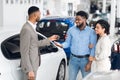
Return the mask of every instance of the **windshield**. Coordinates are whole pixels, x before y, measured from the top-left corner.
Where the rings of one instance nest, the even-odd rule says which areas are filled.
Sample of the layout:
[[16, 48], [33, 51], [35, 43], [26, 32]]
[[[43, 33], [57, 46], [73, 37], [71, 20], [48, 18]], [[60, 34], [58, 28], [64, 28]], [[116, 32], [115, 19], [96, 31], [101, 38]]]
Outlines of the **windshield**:
[[48, 37], [52, 36], [52, 35], [56, 34], [60, 36], [60, 40], [64, 40], [65, 38], [66, 33], [69, 27], [67, 26], [70, 26], [66, 23], [61, 21], [52, 20], [48, 20], [50, 21], [42, 21], [37, 24], [37, 31]]

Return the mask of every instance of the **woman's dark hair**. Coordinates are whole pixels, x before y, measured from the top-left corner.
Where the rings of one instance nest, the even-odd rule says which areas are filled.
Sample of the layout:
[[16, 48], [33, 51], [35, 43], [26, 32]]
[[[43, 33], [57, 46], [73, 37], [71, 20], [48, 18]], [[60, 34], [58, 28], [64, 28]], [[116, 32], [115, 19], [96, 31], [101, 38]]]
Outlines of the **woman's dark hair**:
[[76, 16], [80, 16], [85, 18], [88, 19], [88, 14], [84, 11], [78, 11], [76, 14]]
[[105, 28], [105, 32], [108, 36], [109, 32], [109, 30], [110, 26], [108, 22], [104, 20], [101, 19], [99, 20], [95, 23], [95, 27], [98, 23], [99, 24], [103, 27], [101, 28]]

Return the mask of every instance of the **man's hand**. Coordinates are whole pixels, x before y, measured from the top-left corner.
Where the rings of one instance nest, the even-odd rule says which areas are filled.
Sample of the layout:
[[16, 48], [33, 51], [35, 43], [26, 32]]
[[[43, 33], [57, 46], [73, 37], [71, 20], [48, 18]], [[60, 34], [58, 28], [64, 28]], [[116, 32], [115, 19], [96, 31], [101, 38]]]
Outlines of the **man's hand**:
[[62, 44], [58, 43], [59, 42], [54, 41], [54, 44], [59, 47], [63, 48]]
[[54, 35], [48, 38], [48, 39], [52, 41], [59, 40], [60, 36], [58, 35]]
[[89, 61], [94, 61], [96, 59], [94, 57], [90, 56], [89, 57]]
[[35, 80], [35, 75], [33, 71], [29, 71], [31, 72], [28, 72], [28, 80]]
[[95, 46], [93, 44], [88, 44], [90, 45], [87, 47], [92, 48]]
[[85, 71], [87, 72], [91, 70], [91, 66], [92, 62], [88, 62], [86, 66], [85, 67]]

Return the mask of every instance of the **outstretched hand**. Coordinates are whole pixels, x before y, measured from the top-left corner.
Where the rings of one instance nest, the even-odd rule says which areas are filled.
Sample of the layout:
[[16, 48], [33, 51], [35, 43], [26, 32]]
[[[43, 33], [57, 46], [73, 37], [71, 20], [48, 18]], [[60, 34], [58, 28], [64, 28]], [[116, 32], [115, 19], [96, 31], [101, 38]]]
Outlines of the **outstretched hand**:
[[52, 35], [52, 36], [48, 38], [48, 39], [52, 41], [59, 40], [60, 36], [58, 35]]
[[62, 44], [58, 43], [59, 42], [54, 41], [54, 44], [57, 46], [62, 48], [63, 47]]

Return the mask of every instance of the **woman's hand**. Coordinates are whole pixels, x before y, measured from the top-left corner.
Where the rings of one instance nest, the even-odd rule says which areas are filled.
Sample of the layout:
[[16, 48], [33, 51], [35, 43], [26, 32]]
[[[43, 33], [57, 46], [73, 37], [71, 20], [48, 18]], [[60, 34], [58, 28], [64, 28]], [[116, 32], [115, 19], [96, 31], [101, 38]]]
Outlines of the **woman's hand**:
[[96, 60], [95, 57], [90, 56], [89, 59], [89, 61], [93, 61]]

